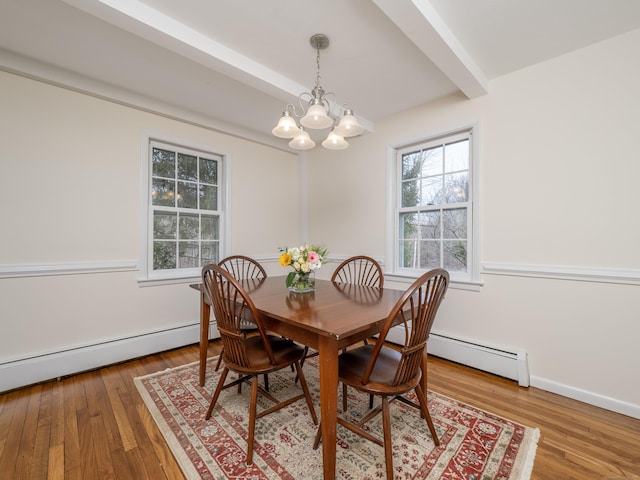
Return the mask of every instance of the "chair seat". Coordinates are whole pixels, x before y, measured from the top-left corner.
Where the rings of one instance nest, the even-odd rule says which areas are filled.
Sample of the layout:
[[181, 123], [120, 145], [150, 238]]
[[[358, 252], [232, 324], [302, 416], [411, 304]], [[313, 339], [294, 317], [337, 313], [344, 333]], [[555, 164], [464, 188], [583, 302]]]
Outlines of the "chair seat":
[[247, 338], [245, 342], [249, 367], [243, 367], [234, 363], [231, 358], [224, 358], [226, 365], [232, 370], [242, 373], [260, 374], [273, 372], [291, 364], [298, 360], [302, 359], [304, 355], [304, 348], [291, 340], [277, 336], [267, 335], [266, 337], [272, 349], [275, 360], [275, 365], [271, 363], [261, 337], [257, 336]]
[[364, 385], [360, 382], [370, 361], [374, 345], [364, 345], [339, 355], [339, 380], [350, 386], [364, 392], [381, 395], [397, 395], [412, 389], [417, 385], [421, 378], [421, 370], [417, 368], [417, 374], [407, 382], [394, 387], [393, 384], [399, 363], [402, 358], [401, 353], [391, 348], [382, 346], [368, 383]]

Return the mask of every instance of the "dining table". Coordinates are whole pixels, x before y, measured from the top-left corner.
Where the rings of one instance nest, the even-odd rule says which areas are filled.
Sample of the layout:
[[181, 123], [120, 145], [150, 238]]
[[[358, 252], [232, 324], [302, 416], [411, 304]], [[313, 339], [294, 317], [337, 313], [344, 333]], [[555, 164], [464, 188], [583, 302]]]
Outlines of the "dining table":
[[[302, 293], [290, 292], [285, 285], [285, 277], [275, 276], [256, 281], [241, 281], [262, 317], [266, 329], [317, 350], [319, 354], [320, 403], [322, 438], [323, 478], [327, 480], [334, 479], [336, 470], [336, 442], [338, 395], [338, 357], [342, 349], [376, 335], [381, 329], [392, 308], [403, 294], [402, 290], [336, 283], [326, 280], [316, 279], [314, 291]], [[200, 385], [204, 385], [209, 332], [210, 305], [200, 284], [191, 285], [201, 291]], [[426, 352], [422, 369], [426, 369]], [[426, 376], [423, 375], [423, 383], [426, 389]]]

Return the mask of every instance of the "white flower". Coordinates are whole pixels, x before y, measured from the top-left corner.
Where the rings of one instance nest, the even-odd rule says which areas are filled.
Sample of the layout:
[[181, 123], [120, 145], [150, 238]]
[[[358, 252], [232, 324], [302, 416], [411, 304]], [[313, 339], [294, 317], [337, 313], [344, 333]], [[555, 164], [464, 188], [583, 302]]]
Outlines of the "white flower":
[[301, 254], [301, 250], [298, 248], [294, 247], [288, 250], [291, 256], [293, 261], [295, 262], [299, 259]]

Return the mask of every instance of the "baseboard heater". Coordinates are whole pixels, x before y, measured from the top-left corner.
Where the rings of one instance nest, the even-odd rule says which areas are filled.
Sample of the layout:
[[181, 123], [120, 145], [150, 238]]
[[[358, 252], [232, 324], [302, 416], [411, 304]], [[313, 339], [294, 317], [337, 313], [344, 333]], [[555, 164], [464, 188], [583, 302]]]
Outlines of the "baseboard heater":
[[[468, 339], [464, 339], [439, 332], [432, 331], [428, 343], [428, 354], [449, 360], [497, 375], [517, 381], [519, 385], [525, 387], [529, 387], [529, 375], [527, 355], [524, 350], [513, 348], [507, 348], [485, 345]], [[389, 341], [396, 343], [404, 343], [404, 331], [392, 329], [387, 337]]]

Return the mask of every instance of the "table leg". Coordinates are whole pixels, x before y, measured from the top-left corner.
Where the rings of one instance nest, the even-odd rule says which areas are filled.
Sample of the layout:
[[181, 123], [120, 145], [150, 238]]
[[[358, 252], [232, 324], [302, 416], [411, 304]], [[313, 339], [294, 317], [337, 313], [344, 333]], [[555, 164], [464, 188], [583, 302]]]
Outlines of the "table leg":
[[337, 338], [330, 336], [326, 337], [322, 336], [319, 341], [319, 363], [321, 420], [322, 438], [323, 462], [323, 480], [334, 480], [336, 468], [336, 435], [337, 413], [338, 367], [338, 357]]
[[201, 295], [200, 314], [200, 354], [199, 377], [200, 385], [204, 387], [206, 372], [206, 362], [209, 343], [209, 333], [210, 311], [210, 306], [205, 301], [205, 296], [203, 292]]

